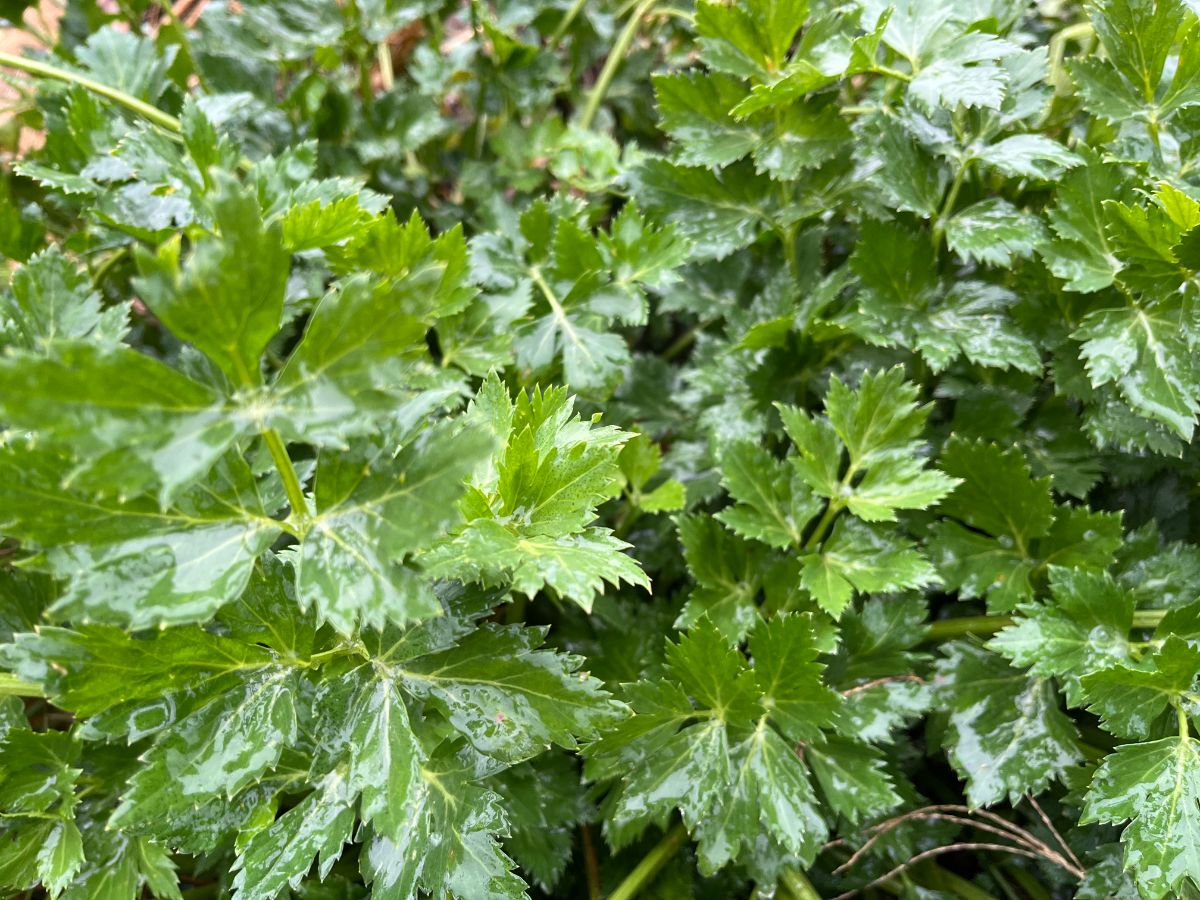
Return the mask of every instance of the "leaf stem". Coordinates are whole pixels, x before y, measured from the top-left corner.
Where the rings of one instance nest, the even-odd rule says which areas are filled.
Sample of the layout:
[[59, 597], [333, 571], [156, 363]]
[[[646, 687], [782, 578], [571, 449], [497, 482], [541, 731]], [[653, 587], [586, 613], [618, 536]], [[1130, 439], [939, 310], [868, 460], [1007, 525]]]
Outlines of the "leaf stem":
[[588, 0], [575, 0], [566, 12], [553, 32], [548, 39], [548, 46], [552, 47], [556, 47], [585, 6]]
[[381, 85], [385, 91], [393, 90], [395, 80], [390, 46], [384, 41], [376, 45], [376, 59], [380, 74]]
[[352, 655], [368, 656], [360, 641], [358, 646], [342, 644], [330, 650], [309, 656], [302, 664], [307, 667], [318, 666], [330, 660]]
[[789, 869], [783, 872], [781, 879], [789, 892], [797, 900], [821, 900], [820, 895], [805, 875], [797, 870]]
[[0, 696], [37, 697], [44, 697], [45, 693], [41, 685], [36, 683], [23, 680], [10, 673], [0, 672]]
[[714, 323], [717, 319], [702, 319], [674, 340], [660, 355], [663, 360], [670, 361], [679, 356], [693, 344], [701, 332]]
[[130, 245], [123, 245], [107, 256], [96, 268], [92, 280], [95, 287], [100, 288], [112, 269], [129, 256], [130, 250]]
[[1091, 21], [1086, 21], [1063, 28], [1052, 37], [1049, 42], [1049, 54], [1050, 66], [1046, 81], [1055, 88], [1056, 93], [1063, 93], [1072, 86], [1069, 79], [1064, 79], [1063, 73], [1066, 43], [1072, 40], [1082, 41], [1095, 33]]
[[179, 119], [127, 93], [85, 76], [41, 61], [0, 51], [0, 65], [22, 71], [37, 76], [80, 86], [92, 92], [122, 105], [174, 135], [181, 135], [182, 127]]
[[799, 260], [796, 247], [796, 227], [794, 224], [787, 228], [782, 236], [783, 249], [790, 274], [798, 281], [800, 277]]
[[972, 635], [985, 636], [993, 634], [1013, 624], [1014, 618], [1006, 616], [980, 615], [946, 619], [935, 621], [930, 624], [925, 638], [926, 642], [936, 642], [947, 641]]
[[584, 854], [585, 872], [588, 895], [588, 900], [601, 900], [601, 879], [598, 859], [592, 838], [590, 826], [586, 823], [580, 826], [581, 840]]
[[648, 15], [658, 0], [642, 0], [634, 10], [610, 52], [600, 73], [588, 96], [585, 106], [578, 123], [580, 127], [585, 130], [589, 128], [609, 87], [623, 59], [628, 52], [636, 34], [641, 20]]
[[904, 82], [912, 82], [913, 75], [890, 67], [877, 65], [872, 68], [872, 72], [894, 78]]
[[1133, 613], [1133, 629], [1145, 629], [1154, 628], [1158, 626], [1166, 615], [1167, 610], [1157, 609], [1149, 609], [1145, 610], [1138, 610]]
[[[944, 619], [930, 623], [925, 639], [926, 642], [943, 642], [969, 636], [989, 636], [1015, 623], [1011, 616], [999, 615], [981, 615]], [[1135, 610], [1132, 619], [1132, 629], [1137, 630], [1154, 628], [1162, 621], [1168, 610], [1155, 609]]]
[[688, 832], [683, 824], [679, 823], [666, 833], [657, 845], [649, 851], [637, 865], [609, 896], [607, 900], [633, 900], [642, 890], [650, 884], [660, 871], [682, 846], [688, 837]]
[[945, 200], [934, 221], [931, 237], [935, 256], [939, 250], [945, 227], [945, 221], [953, 210], [967, 173], [973, 160], [969, 158], [960, 164]]
[[275, 429], [263, 429], [261, 433], [283, 482], [285, 492], [293, 513], [302, 520], [307, 518], [308, 508], [300, 482], [283, 440]]
[[964, 900], [992, 900], [992, 895], [952, 872], [939, 866], [932, 860], [927, 860], [915, 869], [913, 874], [929, 876], [920, 879], [923, 886], [930, 887], [951, 892]]
[[843, 509], [844, 503], [831, 499], [827, 505], [825, 511], [814, 530], [800, 548], [803, 551], [815, 549], [825, 537], [838, 513]]

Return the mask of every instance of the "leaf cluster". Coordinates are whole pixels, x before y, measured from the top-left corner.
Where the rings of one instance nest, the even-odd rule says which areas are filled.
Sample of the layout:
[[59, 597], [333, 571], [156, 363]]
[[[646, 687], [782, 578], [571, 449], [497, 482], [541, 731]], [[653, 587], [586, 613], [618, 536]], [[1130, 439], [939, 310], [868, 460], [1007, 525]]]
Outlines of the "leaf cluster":
[[0, 55], [16, 91], [0, 174], [0, 892], [80, 900], [233, 898], [832, 897], [881, 889], [906, 896], [1189, 897], [1200, 891], [1200, 562], [1195, 425], [1200, 406], [1200, 8], [1186, 0], [1027, 3], [1020, 0], [769, 0], [617, 3], [263, 0], [198, 6], [81, 0], [51, 27], [22, 1], [0, 6], [45, 46], [25, 56]]

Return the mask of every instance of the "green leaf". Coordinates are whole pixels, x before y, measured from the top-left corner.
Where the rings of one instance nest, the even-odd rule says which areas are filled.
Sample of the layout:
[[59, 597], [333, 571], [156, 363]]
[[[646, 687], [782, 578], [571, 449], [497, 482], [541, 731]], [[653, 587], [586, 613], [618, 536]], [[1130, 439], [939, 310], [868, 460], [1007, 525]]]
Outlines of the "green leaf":
[[890, 592], [923, 587], [936, 581], [936, 572], [931, 564], [912, 542], [894, 537], [880, 530], [849, 520], [838, 524], [819, 552], [804, 557], [802, 581], [823, 609], [835, 617], [839, 616], [849, 602], [854, 590], [867, 593]]
[[929, 65], [923, 67], [909, 83], [908, 94], [929, 109], [939, 105], [952, 109], [959, 107], [971, 108], [976, 107], [999, 109], [1004, 98], [1008, 74], [995, 62], [1018, 51], [1014, 44], [996, 37], [976, 32], [967, 32], [938, 49], [937, 55]]
[[808, 0], [756, 0], [741, 7], [731, 7], [713, 0], [706, 0], [698, 6], [695, 23], [703, 60], [715, 69], [745, 76], [759, 75], [778, 68], [808, 13]]
[[948, 647], [946, 657], [937, 663], [937, 697], [948, 709], [948, 755], [955, 768], [967, 782], [966, 793], [972, 806], [983, 806], [1007, 800], [1014, 802], [1026, 793], [1038, 794], [1082, 759], [1075, 727], [1059, 707], [1053, 685], [1043, 677], [1030, 677], [994, 653], [960, 641]]
[[486, 380], [473, 405], [474, 415], [498, 437], [500, 448], [462, 502], [466, 526], [427, 557], [431, 570], [440, 576], [461, 578], [486, 584], [506, 584], [530, 597], [547, 586], [588, 610], [606, 582], [616, 585], [621, 581], [649, 588], [649, 581], [638, 565], [623, 552], [628, 547], [607, 529], [591, 527], [598, 503], [619, 493], [621, 482], [619, 454], [630, 433], [581, 421], [565, 389], [520, 393], [515, 404], [497, 378]]
[[730, 110], [746, 95], [739, 79], [719, 74], [682, 73], [655, 77], [654, 88], [660, 114], [660, 126], [680, 144], [675, 156], [681, 165], [722, 167], [744, 157], [762, 142], [762, 136], [751, 127], [736, 120], [730, 114]]
[[0, 451], [0, 495], [5, 501], [4, 531], [43, 549], [37, 563], [66, 582], [66, 588], [51, 607], [58, 616], [139, 627], [206, 621], [221, 606], [241, 595], [255, 561], [282, 531], [268, 515], [245, 463], [228, 456], [209, 475], [164, 510], [147, 497], [121, 501], [113, 497], [94, 499], [86, 492], [62, 488], [63, 471], [48, 467], [46, 458], [25, 450]]
[[325, 453], [318, 462], [314, 486], [314, 512], [294, 557], [297, 602], [342, 633], [349, 635], [361, 624], [381, 629], [386, 622], [402, 624], [436, 614], [439, 608], [431, 590], [408, 558], [425, 553], [461, 518], [455, 503], [465, 490], [465, 477], [486, 458], [492, 442], [483, 430], [449, 421], [424, 431], [397, 453], [384, 439], [359, 447], [354, 454]]
[[346, 676], [353, 693], [348, 705], [347, 730], [349, 745], [354, 749], [347, 778], [350, 788], [361, 793], [359, 813], [363, 821], [371, 823], [376, 832], [396, 840], [401, 840], [407, 826], [406, 820], [421, 774], [422, 751], [413, 732], [404, 699], [393, 682], [366, 677], [362, 670], [354, 670]]
[[649, 589], [650, 581], [635, 560], [626, 553], [630, 545], [614, 537], [608, 529], [588, 528], [579, 533], [556, 537], [536, 534], [521, 535], [492, 520], [475, 521], [451, 544], [439, 548], [428, 557], [434, 573], [450, 573], [486, 584], [506, 584], [513, 590], [532, 598], [541, 590], [549, 589], [590, 611], [597, 595], [604, 592], [606, 584], [617, 586], [622, 582]]
[[281, 219], [281, 243], [289, 252], [294, 253], [331, 246], [354, 236], [373, 218], [370, 212], [361, 205], [357, 196], [349, 196], [330, 202], [314, 199], [290, 208]]
[[[906, 381], [903, 370], [898, 367], [887, 371], [866, 374], [856, 391], [835, 377], [831, 380], [825, 403], [825, 412], [829, 423], [846, 449], [851, 473], [881, 465], [902, 483], [893, 507], [881, 493], [888, 479], [886, 474], [871, 479], [865, 492], [864, 504], [877, 509], [909, 508], [904, 503], [916, 504], [915, 508], [922, 508], [953, 488], [952, 481], [932, 472], [918, 472], [916, 468], [900, 461], [915, 454], [920, 446], [919, 438], [931, 408], [916, 404], [917, 392], [914, 386]], [[815, 456], [824, 450], [823, 442], [812, 444], [813, 435], [808, 433], [797, 447], [802, 456]], [[826, 484], [809, 481], [810, 485], [820, 494], [829, 489]], [[812, 470], [805, 465], [801, 470], [802, 475]], [[871, 502], [872, 490], [880, 494]]]
[[866, 223], [850, 263], [865, 290], [858, 311], [847, 316], [847, 324], [873, 343], [897, 343], [919, 351], [935, 371], [942, 371], [961, 355], [980, 365], [1002, 368], [1011, 367], [1037, 375], [1043, 365], [1035, 342], [1010, 318], [1017, 296], [1000, 286], [977, 281], [960, 281], [948, 287], [936, 279], [932, 246], [893, 224]]
[[185, 265], [181, 269], [179, 241], [165, 243], [155, 255], [141, 251], [137, 257], [141, 276], [135, 283], [147, 305], [177, 337], [196, 346], [218, 365], [236, 386], [247, 387], [261, 383], [259, 358], [282, 323], [283, 303], [290, 260], [277, 227], [265, 228], [256, 197], [226, 178], [210, 198], [219, 235], [197, 241]]
[[1010, 609], [1029, 594], [1028, 578], [1036, 562], [1033, 541], [1049, 534], [1055, 518], [1049, 478], [1034, 479], [1018, 448], [1003, 450], [996, 445], [951, 438], [939, 461], [947, 472], [964, 480], [941, 506], [942, 513], [961, 522], [944, 521], [935, 526], [931, 549], [945, 583], [972, 597], [987, 596], [993, 609]]
[[1187, 441], [1193, 434], [1197, 410], [1200, 406], [1200, 376], [1181, 327], [1181, 308], [1176, 299], [1155, 303], [1130, 303], [1121, 307], [1097, 310], [1087, 315], [1072, 336], [1083, 342], [1080, 353], [1093, 386], [1116, 384], [1131, 407], [1141, 415], [1162, 423]]
[[676, 269], [689, 259], [690, 246], [671, 225], [658, 227], [643, 215], [632, 201], [623, 206], [611, 224], [609, 233], [598, 233], [607, 263], [611, 265], [616, 283], [627, 287], [635, 284], [661, 288], [678, 281], [680, 277]]
[[230, 671], [265, 667], [273, 658], [266, 648], [191, 627], [166, 629], [145, 637], [135, 637], [115, 627], [102, 625], [84, 625], [74, 629], [42, 627], [35, 633], [19, 633], [0, 653], [3, 664], [24, 679], [40, 684], [56, 702], [82, 716], [90, 716], [131, 701], [154, 700], [174, 690], [202, 689]]
[[843, 738], [830, 738], [824, 743], [808, 745], [805, 749], [805, 760], [811, 769], [830, 808], [853, 825], [857, 824], [865, 818], [880, 815], [897, 807], [902, 802], [884, 768], [883, 753], [871, 745]]
[[[346, 276], [369, 272], [381, 278], [391, 293], [391, 301], [399, 312], [428, 318], [460, 311], [473, 300], [477, 291], [467, 281], [468, 265], [466, 241], [460, 228], [452, 228], [434, 239], [425, 223], [415, 211], [407, 221], [402, 223], [389, 211], [371, 220], [343, 245], [326, 249], [332, 266], [339, 275]], [[322, 336], [325, 341], [338, 340], [336, 333]], [[354, 340], [363, 340], [362, 334], [354, 334]]]
[[1182, 238], [1200, 224], [1200, 203], [1166, 183], [1160, 185], [1148, 205], [1128, 204], [1107, 200], [1103, 205], [1107, 220], [1107, 229], [1114, 251], [1122, 257], [1124, 265], [1118, 277], [1120, 282], [1139, 292], [1161, 294], [1166, 285], [1187, 281], [1192, 275], [1176, 256]]
[[622, 715], [623, 706], [610, 698], [594, 677], [576, 673], [582, 659], [538, 649], [544, 638], [543, 630], [484, 627], [472, 633], [452, 648], [406, 663], [400, 677], [406, 690], [441, 711], [479, 752], [512, 762], [531, 757], [550, 743], [574, 749], [577, 737], [587, 738]]
[[652, 823], [665, 823], [672, 810], [679, 808], [689, 829], [693, 829], [710, 819], [734, 778], [727, 729], [719, 719], [713, 719], [678, 732], [659, 748], [654, 764], [632, 771], [625, 780], [605, 819], [605, 833], [614, 846], [622, 846]]
[[210, 797], [234, 795], [277, 764], [282, 747], [296, 741], [296, 670], [285, 667], [268, 667], [250, 675], [236, 688], [221, 693], [194, 712], [160, 732], [125, 791], [110, 821], [113, 825], [139, 833], [153, 832], [156, 822], [182, 818]]
[[0, 360], [0, 413], [9, 427], [27, 429], [62, 448], [77, 463], [68, 483], [98, 494], [132, 494], [154, 484], [164, 505], [206, 474], [249, 424], [239, 415], [231, 415], [215, 391], [148, 356], [125, 347], [107, 349], [90, 342], [61, 341], [37, 356], [14, 354]]
[[168, 47], [167, 52], [160, 55], [153, 39], [123, 31], [114, 26], [95, 30], [75, 53], [85, 72], [99, 82], [142, 100], [154, 102], [159, 98], [168, 84], [167, 74], [175, 55], [176, 47]]
[[39, 815], [68, 820], [75, 804], [75, 787], [80, 770], [74, 766], [79, 756], [79, 749], [66, 734], [54, 732], [39, 733], [24, 729], [13, 729], [0, 744], [0, 806], [8, 816]]
[[720, 800], [719, 808], [698, 826], [699, 865], [702, 872], [713, 873], [738, 857], [745, 847], [752, 846], [756, 834], [764, 831], [806, 866], [814, 859], [828, 833], [807, 773], [794, 749], [772, 729], [761, 723], [749, 738], [731, 749], [731, 784]]
[[1131, 593], [1121, 589], [1110, 575], [1084, 570], [1051, 569], [1051, 603], [1021, 607], [1022, 618], [1014, 625], [1002, 631], [987, 645], [1035, 675], [1064, 677], [1068, 702], [1075, 707], [1081, 705], [1084, 696], [1079, 681], [1080, 675], [1130, 660], [1132, 656], [1129, 639], [1135, 602]]
[[1070, 71], [1084, 98], [1085, 105], [1091, 113], [1114, 123], [1136, 116], [1167, 117], [1180, 106], [1193, 102], [1188, 87], [1195, 64], [1187, 39], [1174, 76], [1160, 100], [1159, 87], [1165, 65], [1185, 16], [1183, 5], [1178, 2], [1148, 3], [1141, 0], [1110, 0], [1094, 6], [1092, 22], [1107, 58], [1080, 60], [1072, 64]]
[[99, 294], [91, 289], [90, 281], [70, 263], [56, 245], [31, 258], [12, 275], [11, 294], [5, 296], [11, 327], [22, 349], [45, 353], [57, 341], [87, 340], [110, 347], [120, 342], [127, 332], [127, 310], [122, 304], [103, 310]]
[[233, 885], [239, 900], [272, 900], [287, 887], [297, 887], [318, 857], [318, 873], [323, 879], [340, 856], [345, 843], [350, 840], [355, 819], [353, 799], [343, 773], [333, 772], [326, 776], [312, 792], [268, 827], [253, 834], [246, 842], [234, 865], [235, 875]]
[[63, 821], [54, 824], [37, 854], [37, 863], [39, 879], [46, 890], [51, 896], [57, 895], [72, 883], [84, 863], [84, 855], [81, 833], [74, 821]]
[[984, 148], [977, 157], [983, 165], [989, 167], [1010, 178], [1023, 177], [1045, 180], [1053, 180], [1060, 176], [1063, 169], [1075, 167], [1083, 161], [1080, 156], [1048, 137], [1042, 135], [1022, 134], [1005, 138]]
[[761, 585], [762, 553], [760, 548], [726, 530], [715, 517], [693, 515], [679, 517], [676, 524], [688, 570], [696, 582], [676, 622], [676, 627], [689, 628], [705, 616], [731, 642], [742, 640], [759, 619], [755, 599]]
[[820, 730], [834, 724], [842, 698], [821, 682], [824, 666], [816, 661], [821, 648], [816, 638], [815, 622], [809, 615], [776, 616], [755, 631], [750, 640], [750, 651], [755, 662], [754, 675], [757, 687], [762, 696], [761, 702], [771, 719], [786, 736], [796, 741], [814, 740], [820, 735]]
[[1166, 711], [1169, 704], [1178, 703], [1181, 694], [1190, 691], [1200, 668], [1200, 652], [1181, 637], [1169, 636], [1153, 657], [1154, 668], [1135, 668], [1133, 664], [1119, 664], [1084, 675], [1082, 679], [1083, 691], [1091, 710], [1101, 716], [1105, 728], [1122, 737], [1146, 739], [1150, 737], [1156, 720]]
[[[878, 160], [880, 168], [876, 185], [890, 205], [897, 210], [912, 212], [926, 218], [934, 216], [939, 210], [949, 179], [944, 166], [938, 164], [905, 130], [898, 128], [885, 128], [872, 136], [870, 151]], [[906, 278], [921, 273], [905, 273]]]
[[269, 400], [270, 422], [284, 437], [338, 447], [349, 437], [373, 432], [382, 417], [393, 415], [410, 403], [414, 419], [442, 399], [434, 392], [419, 393], [421, 378], [417, 371], [426, 354], [425, 335], [428, 327], [419, 316], [420, 309], [409, 290], [425, 301], [416, 282], [401, 289], [355, 277], [342, 283], [319, 302], [310, 318], [303, 338], [278, 376]]
[[739, 535], [780, 548], [801, 545], [805, 527], [821, 511], [820, 503], [792, 469], [755, 445], [743, 441], [727, 449], [721, 459], [722, 481], [737, 503], [717, 514], [717, 518]]
[[1139, 90], [1125, 79], [1110, 61], [1093, 58], [1071, 60], [1068, 67], [1071, 76], [1082, 97], [1086, 109], [1093, 115], [1115, 124], [1142, 115], [1145, 99]]
[[691, 242], [697, 256], [721, 258], [753, 242], [763, 229], [772, 227], [778, 218], [792, 218], [791, 214], [780, 215], [778, 195], [770, 179], [756, 175], [747, 167], [729, 167], [718, 174], [701, 167], [676, 166], [664, 160], [646, 159], [634, 173], [639, 203], [660, 219], [672, 223], [682, 235]]
[[1112, 250], [1106, 230], [1103, 202], [1110, 199], [1125, 200], [1129, 193], [1129, 188], [1116, 165], [1102, 162], [1095, 153], [1086, 150], [1083, 156], [1085, 164], [1067, 175], [1057, 187], [1055, 203], [1048, 213], [1049, 223], [1055, 237], [1041, 246], [1039, 251], [1054, 274], [1065, 281], [1067, 290], [1086, 292], [1096, 291], [1111, 285], [1122, 264]]
[[1124, 745], [1105, 758], [1093, 777], [1081, 815], [1081, 823], [1105, 822], [1115, 824], [1130, 820], [1122, 833], [1126, 868], [1131, 870], [1143, 894], [1152, 897], [1175, 896], [1187, 880], [1200, 881], [1200, 854], [1196, 837], [1200, 836], [1200, 744], [1191, 737], [1170, 737], [1148, 743]]
[[[756, 702], [756, 680], [745, 668], [745, 662], [738, 649], [729, 647], [709, 622], [700, 625], [681, 636], [678, 643], [667, 645], [667, 664], [682, 686], [700, 707], [719, 711], [723, 717], [735, 721], [754, 717], [760, 711]], [[792, 644], [785, 644], [783, 650], [787, 649]]]
[[973, 204], [954, 215], [946, 224], [946, 239], [950, 248], [967, 259], [998, 266], [1009, 266], [1014, 258], [1030, 256], [1035, 248], [1045, 240], [1041, 222], [1036, 216], [1019, 210], [1006, 200], [994, 198]]
[[503, 800], [509, 820], [510, 835], [504, 842], [505, 851], [517, 861], [521, 869], [533, 876], [533, 881], [549, 893], [559, 884], [572, 858], [575, 829], [586, 818], [588, 805], [581, 793], [580, 776], [573, 758], [565, 753], [545, 756], [536, 761], [506, 770], [490, 783]]
[[[588, 774], [600, 778], [616, 764], [625, 777], [605, 805], [605, 833], [616, 847], [624, 845], [653, 822], [661, 826], [676, 807], [699, 839], [701, 871], [714, 871], [742, 855], [760, 826], [786, 849], [811, 860], [828, 832], [816, 808], [808, 775], [797, 753], [770, 724], [775, 723], [791, 741], [820, 735], [820, 728], [834, 719], [840, 697], [822, 685], [813, 621], [810, 616], [779, 616], [759, 628], [751, 639], [754, 668], [706, 621], [666, 648], [671, 680], [634, 686], [629, 695], [636, 714], [588, 748]], [[694, 714], [689, 695], [700, 709]]]
[[[372, 885], [372, 896], [390, 900], [413, 897], [419, 888], [433, 894], [450, 893], [456, 897], [477, 896], [491, 900], [518, 900], [527, 896], [525, 885], [512, 870], [513, 864], [500, 845], [496, 835], [508, 829], [501, 796], [474, 783], [469, 766], [443, 752], [423, 767], [417, 795], [401, 832], [394, 841], [377, 834], [363, 850], [358, 864]], [[429, 852], [413, 854], [412, 847], [427, 847]]]

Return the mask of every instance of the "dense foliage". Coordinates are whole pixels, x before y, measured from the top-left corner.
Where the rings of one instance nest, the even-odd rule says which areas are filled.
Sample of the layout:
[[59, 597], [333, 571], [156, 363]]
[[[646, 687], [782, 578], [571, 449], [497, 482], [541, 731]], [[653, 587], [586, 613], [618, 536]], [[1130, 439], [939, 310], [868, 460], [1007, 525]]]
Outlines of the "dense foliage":
[[[1176, 897], [1200, 893], [1200, 562], [1195, 425], [1200, 399], [1200, 5], [1191, 0], [737, 0], [536, 0], [251, 0], [159, 6], [69, 2], [48, 51], [0, 58], [19, 94], [4, 130], [0, 252], [8, 259], [0, 315], [0, 891], [69, 900], [334, 898], [703, 897]], [[0, 14], [43, 28], [22, 0], [6, 0]]]

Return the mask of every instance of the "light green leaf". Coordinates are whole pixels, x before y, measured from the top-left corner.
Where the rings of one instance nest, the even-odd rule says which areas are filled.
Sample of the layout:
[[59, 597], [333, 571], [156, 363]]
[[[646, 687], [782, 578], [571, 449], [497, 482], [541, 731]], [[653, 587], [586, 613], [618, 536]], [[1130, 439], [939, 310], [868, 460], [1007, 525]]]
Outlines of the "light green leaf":
[[1200, 373], [1195, 365], [1194, 356], [1181, 331], [1181, 309], [1177, 297], [1155, 303], [1129, 303], [1120, 307], [1096, 310], [1085, 317], [1073, 337], [1083, 342], [1080, 353], [1093, 386], [1116, 384], [1131, 407], [1139, 414], [1162, 423], [1187, 441], [1192, 437], [1200, 401]]
[[472, 523], [451, 543], [435, 549], [425, 559], [433, 575], [443, 573], [485, 584], [508, 585], [512, 590], [533, 598], [540, 590], [549, 589], [590, 611], [597, 595], [604, 592], [606, 583], [617, 586], [622, 582], [650, 589], [649, 579], [634, 559], [626, 553], [631, 545], [614, 537], [607, 528], [588, 528], [577, 534], [553, 536], [515, 532], [496, 521], [481, 519]]
[[219, 237], [211, 236], [197, 241], [181, 270], [179, 240], [168, 241], [153, 255], [143, 250], [136, 255], [141, 276], [135, 283], [144, 301], [176, 336], [194, 345], [220, 366], [236, 387], [248, 387], [261, 383], [260, 356], [281, 325], [284, 295], [291, 260], [283, 245], [278, 227], [265, 228], [255, 195], [226, 178], [218, 180], [218, 190], [210, 196]]
[[1028, 257], [1045, 238], [1041, 221], [1034, 215], [1021, 211], [1002, 198], [993, 198], [978, 202], [958, 212], [946, 224], [946, 237], [949, 247], [967, 259], [998, 266], [1008, 266], [1015, 257]]
[[1200, 742], [1185, 736], [1122, 746], [1103, 760], [1089, 787], [1081, 817], [1081, 824], [1104, 822], [1116, 824], [1131, 820], [1122, 833], [1126, 869], [1131, 870], [1145, 897], [1177, 896], [1185, 881], [1200, 882]]
[[1035, 675], [1064, 677], [1068, 702], [1074, 706], [1081, 705], [1083, 698], [1079, 680], [1081, 674], [1131, 660], [1129, 634], [1133, 621], [1134, 599], [1131, 593], [1121, 589], [1109, 575], [1090, 571], [1052, 568], [1050, 585], [1052, 601], [1044, 605], [1030, 605], [1021, 608], [1022, 616], [1014, 625], [1002, 631], [987, 645]]
[[357, 196], [346, 196], [330, 202], [315, 199], [289, 208], [280, 221], [282, 245], [291, 253], [327, 247], [345, 240], [357, 234], [362, 227], [373, 218], [371, 212], [363, 208]]
[[1179, 702], [1180, 695], [1191, 690], [1200, 669], [1200, 652], [1180, 636], [1170, 635], [1153, 656], [1153, 667], [1138, 668], [1133, 661], [1094, 671], [1082, 677], [1083, 693], [1091, 710], [1100, 716], [1106, 729], [1122, 737], [1146, 739], [1151, 736], [1156, 721], [1171, 704]]
[[820, 502], [787, 464], [774, 458], [764, 450], [748, 442], [740, 442], [729, 447], [721, 458], [722, 481], [737, 503], [717, 514], [717, 518], [739, 535], [780, 548], [800, 545], [806, 525], [822, 510]]

